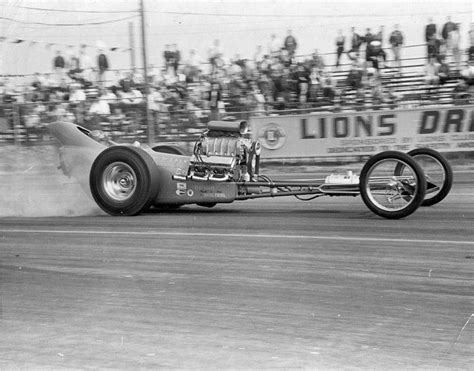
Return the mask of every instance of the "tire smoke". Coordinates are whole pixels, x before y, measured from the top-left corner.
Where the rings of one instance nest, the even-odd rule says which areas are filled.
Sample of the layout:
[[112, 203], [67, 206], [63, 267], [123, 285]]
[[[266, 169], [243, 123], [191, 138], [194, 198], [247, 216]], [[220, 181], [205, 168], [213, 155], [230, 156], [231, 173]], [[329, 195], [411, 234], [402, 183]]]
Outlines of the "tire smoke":
[[[59, 167], [59, 161], [58, 148], [51, 146], [24, 147], [10, 146], [0, 147], [0, 174], [2, 181], [0, 185], [0, 217], [36, 217], [69, 216], [103, 215], [103, 213], [84, 189], [76, 178], [65, 176]], [[87, 183], [88, 174], [80, 174], [85, 177], [81, 183]]]

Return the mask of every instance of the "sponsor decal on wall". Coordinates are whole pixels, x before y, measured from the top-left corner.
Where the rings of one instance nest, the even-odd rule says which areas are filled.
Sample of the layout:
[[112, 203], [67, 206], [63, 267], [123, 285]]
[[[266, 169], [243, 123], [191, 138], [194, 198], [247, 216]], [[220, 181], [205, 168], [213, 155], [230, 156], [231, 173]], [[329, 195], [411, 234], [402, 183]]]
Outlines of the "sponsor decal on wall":
[[284, 129], [279, 125], [274, 123], [270, 123], [259, 129], [258, 137], [261, 141], [262, 146], [268, 149], [272, 150], [280, 148], [284, 145], [286, 138], [286, 133]]

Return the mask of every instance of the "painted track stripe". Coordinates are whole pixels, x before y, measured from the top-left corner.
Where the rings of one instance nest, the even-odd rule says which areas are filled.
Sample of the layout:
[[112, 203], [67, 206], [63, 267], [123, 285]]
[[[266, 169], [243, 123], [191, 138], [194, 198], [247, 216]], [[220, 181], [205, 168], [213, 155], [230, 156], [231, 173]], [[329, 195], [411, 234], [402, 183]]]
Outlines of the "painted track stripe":
[[297, 239], [318, 240], [341, 241], [379, 242], [408, 243], [435, 244], [458, 245], [474, 245], [474, 240], [462, 240], [456, 241], [425, 239], [407, 239], [364, 237], [319, 236], [303, 235], [244, 234], [220, 233], [186, 232], [143, 231], [101, 231], [79, 230], [63, 230], [31, 229], [27, 230], [21, 229], [0, 229], [0, 234], [5, 233], [40, 234], [73, 235], [94, 235], [98, 236], [111, 235], [136, 236], [171, 236], [180, 237], [184, 236], [189, 237], [219, 237], [223, 238], [228, 237], [244, 239]]

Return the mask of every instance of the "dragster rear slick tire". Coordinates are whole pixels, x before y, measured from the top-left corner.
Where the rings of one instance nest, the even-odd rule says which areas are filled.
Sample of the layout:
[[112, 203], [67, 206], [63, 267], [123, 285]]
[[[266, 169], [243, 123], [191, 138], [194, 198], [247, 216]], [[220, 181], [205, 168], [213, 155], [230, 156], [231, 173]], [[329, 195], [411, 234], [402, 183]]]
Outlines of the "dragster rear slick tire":
[[[397, 219], [406, 217], [416, 211], [423, 201], [426, 189], [426, 181], [424, 173], [419, 164], [410, 156], [404, 153], [395, 151], [386, 151], [375, 155], [366, 162], [361, 172], [359, 185], [361, 197], [366, 205], [371, 211], [380, 216], [389, 219]], [[403, 177], [397, 177], [395, 171], [398, 166], [405, 166], [407, 175]]]
[[158, 170], [151, 156], [142, 149], [131, 146], [112, 146], [103, 151], [95, 160], [91, 168], [89, 182], [92, 195], [94, 199], [100, 208], [109, 214], [115, 216], [131, 216], [136, 215], [147, 210], [155, 199], [158, 189]]

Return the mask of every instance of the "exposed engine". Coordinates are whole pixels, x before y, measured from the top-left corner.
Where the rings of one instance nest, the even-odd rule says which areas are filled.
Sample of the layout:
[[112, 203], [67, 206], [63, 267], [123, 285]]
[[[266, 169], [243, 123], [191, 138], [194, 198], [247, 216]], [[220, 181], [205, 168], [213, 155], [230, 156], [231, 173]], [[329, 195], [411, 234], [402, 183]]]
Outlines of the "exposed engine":
[[232, 181], [252, 181], [258, 174], [260, 151], [260, 142], [252, 142], [246, 121], [210, 121], [208, 124], [208, 130], [204, 132], [198, 141], [196, 142], [191, 160], [189, 175], [192, 179], [199, 180]]

